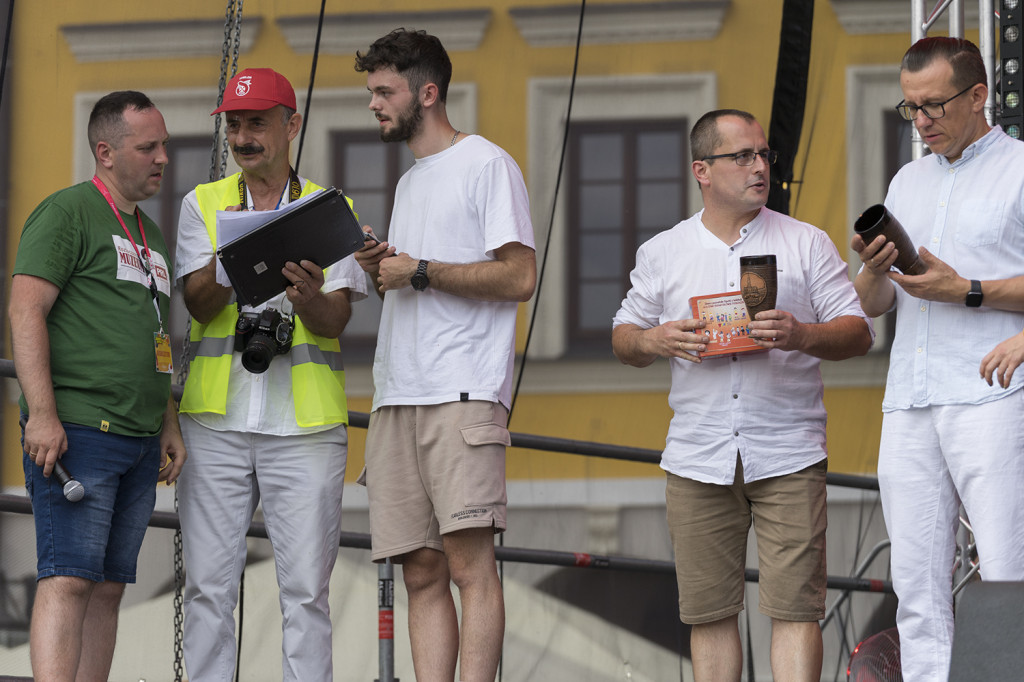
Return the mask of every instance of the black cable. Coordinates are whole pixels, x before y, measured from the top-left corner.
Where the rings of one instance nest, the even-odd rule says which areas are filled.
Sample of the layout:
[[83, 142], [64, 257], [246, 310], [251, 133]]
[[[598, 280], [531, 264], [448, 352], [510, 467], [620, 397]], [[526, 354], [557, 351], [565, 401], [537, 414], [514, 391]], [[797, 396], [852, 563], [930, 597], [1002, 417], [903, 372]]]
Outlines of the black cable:
[[324, 21], [326, 0], [321, 0], [321, 5], [314, 48], [306, 100], [304, 108], [303, 123], [301, 130], [295, 166], [296, 173], [298, 173], [310, 109], [316, 73], [321, 39], [322, 29]]
[[[544, 278], [553, 230], [554, 217], [563, 175], [571, 119], [572, 105], [577, 77], [586, 0], [581, 0], [573, 64], [559, 164], [553, 196], [544, 252], [538, 272], [537, 284], [534, 298], [535, 304], [531, 315], [522, 357], [509, 408], [508, 421], [510, 425], [526, 364], [528, 350], [536, 322], [537, 312]], [[498, 682], [503, 681], [503, 654], [499, 659]], [[499, 576], [504, 590], [504, 580], [503, 561], [499, 561]], [[499, 536], [499, 546], [504, 547], [504, 535], [502, 532]]]
[[510, 424], [526, 364], [528, 351], [536, 321], [542, 287], [552, 238], [555, 210], [558, 200], [562, 179], [567, 148], [575, 86], [577, 78], [583, 26], [586, 4], [586, 0], [581, 0], [572, 74], [570, 84], [563, 138], [547, 233], [545, 240], [544, 253], [539, 270], [535, 295], [535, 304], [531, 315], [522, 357], [510, 405], [508, 419]]
[[0, 60], [0, 103], [2, 103], [2, 97], [8, 61], [8, 56], [13, 20], [14, 0], [9, 0], [7, 23], [5, 29], [5, 35], [2, 56]]
[[[303, 124], [301, 129], [299, 145], [294, 169], [297, 174], [299, 166], [312, 97], [318, 60], [325, 9], [326, 0], [322, 0], [319, 17], [308, 88], [303, 117]], [[236, 658], [235, 682], [239, 682], [241, 660], [244, 607], [244, 595], [245, 573], [244, 568], [240, 579], [239, 596], [239, 619], [237, 639], [238, 643]]]
[[[746, 625], [747, 665], [748, 675], [747, 679], [751, 681], [756, 680], [754, 660], [754, 653], [752, 639], [750, 613], [750, 609], [746, 607], [745, 611]], [[744, 593], [747, 591], [744, 586]]]
[[[803, 155], [803, 161], [801, 165], [799, 178], [806, 177], [806, 170], [811, 155], [810, 151], [813, 147], [813, 142], [817, 121], [817, 112], [821, 111], [821, 105], [824, 98], [824, 88], [819, 89], [815, 110], [815, 115], [810, 117], [810, 125], [807, 137], [807, 148], [808, 152]], [[802, 196], [802, 190], [794, 198], [791, 209], [791, 215], [796, 215], [798, 210], [799, 201]], [[803, 181], [794, 178], [790, 183], [794, 185], [800, 185]], [[828, 68], [825, 72], [829, 72]]]
[[244, 567], [240, 579], [239, 588], [238, 611], [238, 630], [237, 637], [238, 643], [236, 651], [236, 659], [235, 682], [239, 682], [240, 678], [241, 652], [242, 634], [244, 618], [244, 596], [245, 574]]

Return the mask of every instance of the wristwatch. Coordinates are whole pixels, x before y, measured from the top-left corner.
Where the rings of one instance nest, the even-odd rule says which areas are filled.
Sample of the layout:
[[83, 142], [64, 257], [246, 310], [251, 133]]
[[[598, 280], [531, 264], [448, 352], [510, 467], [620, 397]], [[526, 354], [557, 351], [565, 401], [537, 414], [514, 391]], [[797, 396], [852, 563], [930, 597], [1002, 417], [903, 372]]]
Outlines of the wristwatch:
[[967, 307], [976, 308], [982, 306], [983, 294], [980, 281], [976, 280], [971, 280], [971, 290], [967, 293], [965, 303]]
[[425, 260], [420, 260], [415, 274], [411, 278], [411, 284], [414, 290], [419, 291], [425, 290], [429, 285], [429, 279], [427, 275], [427, 268], [429, 261]]

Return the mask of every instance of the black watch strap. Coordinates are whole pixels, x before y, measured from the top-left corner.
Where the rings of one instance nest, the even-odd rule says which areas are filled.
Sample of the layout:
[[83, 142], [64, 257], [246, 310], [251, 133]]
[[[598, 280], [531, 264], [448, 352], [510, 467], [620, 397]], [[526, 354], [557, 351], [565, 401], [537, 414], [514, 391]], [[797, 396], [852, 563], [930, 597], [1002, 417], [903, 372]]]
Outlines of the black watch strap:
[[983, 294], [980, 281], [976, 280], [971, 280], [971, 289], [967, 294], [965, 302], [966, 306], [974, 308], [982, 306]]
[[411, 280], [411, 284], [414, 290], [419, 291], [425, 290], [429, 285], [429, 279], [427, 275], [427, 268], [429, 261], [424, 259], [421, 259], [418, 264], [417, 269]]

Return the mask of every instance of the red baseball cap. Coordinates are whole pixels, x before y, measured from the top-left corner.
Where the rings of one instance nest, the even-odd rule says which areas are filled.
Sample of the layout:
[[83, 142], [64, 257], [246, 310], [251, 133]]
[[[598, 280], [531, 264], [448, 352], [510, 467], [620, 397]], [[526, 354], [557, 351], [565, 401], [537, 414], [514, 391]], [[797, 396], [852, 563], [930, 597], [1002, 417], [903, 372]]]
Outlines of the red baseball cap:
[[214, 110], [211, 115], [233, 110], [266, 110], [278, 105], [282, 105], [293, 110], [297, 109], [294, 88], [284, 76], [269, 68], [250, 68], [237, 73], [229, 82], [226, 88], [221, 106]]

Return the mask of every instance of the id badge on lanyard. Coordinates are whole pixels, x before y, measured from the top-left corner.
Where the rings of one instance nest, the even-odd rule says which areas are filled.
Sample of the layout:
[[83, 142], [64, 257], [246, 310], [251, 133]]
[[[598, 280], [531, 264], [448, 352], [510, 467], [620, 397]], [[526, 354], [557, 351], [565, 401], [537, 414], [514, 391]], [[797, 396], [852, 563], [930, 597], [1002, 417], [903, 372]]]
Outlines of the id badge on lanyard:
[[98, 177], [94, 176], [91, 180], [107, 201], [133, 247], [143, 267], [148, 279], [148, 285], [153, 297], [159, 329], [154, 334], [155, 369], [159, 373], [171, 374], [173, 368], [171, 347], [169, 335], [164, 332], [159, 304], [159, 295], [152, 269], [152, 256], [147, 243], [140, 212], [136, 206], [135, 213], [138, 220], [139, 231], [143, 241], [144, 253], [140, 250], [127, 227], [109, 191]]

